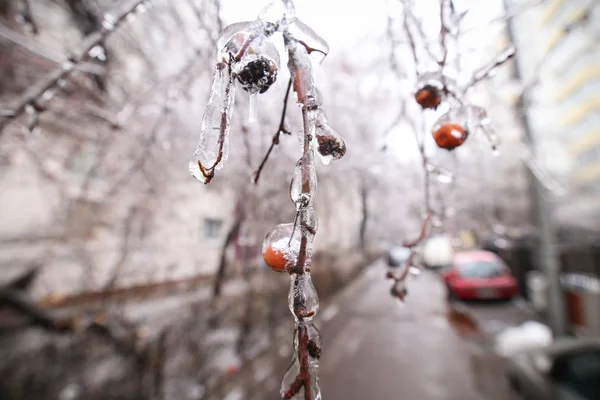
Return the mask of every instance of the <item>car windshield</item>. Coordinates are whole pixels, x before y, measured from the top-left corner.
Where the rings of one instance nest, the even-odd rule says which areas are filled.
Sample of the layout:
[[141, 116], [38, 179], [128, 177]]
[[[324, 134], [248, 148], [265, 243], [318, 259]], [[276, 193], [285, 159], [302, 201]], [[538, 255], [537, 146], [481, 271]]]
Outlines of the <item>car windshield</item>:
[[459, 275], [466, 278], [488, 278], [495, 277], [501, 275], [503, 270], [502, 266], [499, 262], [495, 261], [474, 261], [472, 262], [462, 262], [456, 265], [456, 268]]

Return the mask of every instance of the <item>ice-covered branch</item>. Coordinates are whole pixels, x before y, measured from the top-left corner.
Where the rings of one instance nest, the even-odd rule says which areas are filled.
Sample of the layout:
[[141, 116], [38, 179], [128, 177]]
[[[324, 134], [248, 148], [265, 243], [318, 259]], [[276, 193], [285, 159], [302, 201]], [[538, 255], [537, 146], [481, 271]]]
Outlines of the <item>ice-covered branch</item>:
[[511, 45], [498, 54], [491, 62], [485, 65], [476, 71], [473, 75], [471, 79], [465, 86], [463, 90], [463, 93], [470, 88], [474, 86], [491, 75], [496, 69], [504, 64], [514, 57], [516, 53], [516, 48]]
[[113, 14], [107, 12], [104, 16], [101, 30], [94, 32], [87, 36], [75, 51], [68, 55], [59, 67], [40, 79], [19, 96], [17, 100], [7, 109], [10, 110], [0, 123], [0, 136], [8, 123], [20, 116], [29, 108], [33, 107], [33, 113], [38, 113], [42, 111], [41, 107], [36, 106], [37, 102], [42, 98], [47, 91], [60, 85], [60, 83], [70, 76], [76, 65], [84, 61], [91, 49], [102, 43], [124, 22], [128, 15], [134, 13], [139, 6], [143, 4], [145, 0], [134, 0], [129, 2], [119, 10]]
[[288, 84], [279, 125], [269, 149], [254, 176], [254, 182], [257, 182], [274, 146], [278, 143], [281, 133], [291, 133], [284, 127], [290, 90], [294, 89], [297, 104], [301, 107], [303, 128], [301, 133], [302, 155], [295, 165], [290, 184], [289, 193], [296, 210], [295, 222], [276, 225], [266, 235], [262, 245], [263, 260], [273, 271], [290, 273], [288, 305], [296, 323], [294, 335], [294, 358], [282, 380], [280, 393], [283, 399], [295, 399], [314, 400], [321, 398], [318, 382], [318, 370], [321, 351], [321, 336], [312, 321], [319, 309], [319, 300], [311, 276], [313, 240], [317, 230], [317, 218], [313, 206], [317, 185], [316, 169], [314, 164], [315, 152], [324, 164], [342, 157], [346, 150], [344, 141], [329, 125], [323, 106], [321, 95], [314, 82], [312, 63], [308, 54], [316, 52], [325, 55], [330, 51], [327, 43], [310, 28], [296, 17], [293, 0], [273, 0], [255, 21], [233, 24], [225, 28], [217, 43], [218, 58], [209, 101], [203, 117], [199, 143], [190, 161], [190, 172], [196, 178], [208, 184], [216, 169], [221, 168], [227, 157], [228, 137], [235, 85], [239, 84], [250, 96], [252, 104], [254, 96], [266, 92], [276, 79], [279, 67], [279, 54], [271, 41], [274, 31], [282, 32], [291, 79]]

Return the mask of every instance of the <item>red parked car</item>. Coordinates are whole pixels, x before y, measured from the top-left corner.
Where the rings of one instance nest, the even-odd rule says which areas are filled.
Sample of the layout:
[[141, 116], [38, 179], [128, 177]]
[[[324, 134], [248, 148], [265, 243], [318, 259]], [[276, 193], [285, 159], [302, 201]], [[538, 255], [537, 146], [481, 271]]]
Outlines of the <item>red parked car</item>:
[[448, 295], [450, 299], [454, 298], [467, 300], [476, 299], [508, 299], [512, 298], [518, 294], [518, 288], [517, 281], [509, 269], [501, 258], [492, 252], [478, 250], [472, 251], [458, 252], [454, 254], [451, 267], [442, 272], [443, 277], [448, 290]]

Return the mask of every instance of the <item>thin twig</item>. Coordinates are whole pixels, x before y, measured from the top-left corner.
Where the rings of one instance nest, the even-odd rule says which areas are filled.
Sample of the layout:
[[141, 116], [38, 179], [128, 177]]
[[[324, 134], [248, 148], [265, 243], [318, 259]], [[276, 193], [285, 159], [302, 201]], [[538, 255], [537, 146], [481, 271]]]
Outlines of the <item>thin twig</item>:
[[280, 133], [289, 134], [291, 133], [285, 128], [285, 119], [287, 107], [288, 100], [291, 89], [292, 83], [292, 79], [290, 78], [287, 88], [285, 96], [283, 102], [283, 107], [281, 116], [279, 126], [277, 130], [272, 139], [271, 144], [257, 170], [255, 171], [253, 179], [253, 183], [257, 185], [261, 173], [275, 145], [279, 144]]
[[139, 170], [145, 163], [148, 157], [148, 153], [152, 145], [156, 142], [156, 138], [160, 129], [166, 122], [166, 116], [170, 113], [169, 100], [167, 97], [164, 104], [153, 128], [143, 147], [140, 151], [140, 155], [125, 174], [109, 189], [106, 195], [109, 198], [113, 196], [118, 192], [119, 188], [126, 184], [132, 177], [135, 171]]
[[443, 74], [444, 69], [446, 64], [448, 52], [447, 44], [446, 43], [446, 39], [448, 32], [447, 25], [446, 27], [445, 12], [446, 4], [448, 0], [440, 0], [440, 44], [443, 52], [442, 59], [437, 62]]
[[498, 54], [495, 58], [494, 61], [485, 65], [476, 71], [471, 79], [467, 85], [466, 84], [463, 90], [462, 93], [464, 95], [466, 91], [488, 77], [497, 68], [501, 66], [507, 62], [515, 56], [516, 52], [515, 47], [511, 45]]
[[411, 248], [417, 246], [420, 242], [424, 240], [427, 234], [427, 233], [432, 216], [432, 213], [428, 211], [423, 221], [420, 233], [418, 237], [415, 240], [411, 241], [405, 241], [403, 244], [404, 247], [408, 247]]
[[405, 9], [403, 21], [403, 27], [407, 36], [415, 68], [415, 72], [418, 77], [419, 75], [418, 64], [419, 66], [418, 60], [414, 38], [414, 37], [409, 27], [408, 20], [408, 14], [407, 5], [405, 5]]

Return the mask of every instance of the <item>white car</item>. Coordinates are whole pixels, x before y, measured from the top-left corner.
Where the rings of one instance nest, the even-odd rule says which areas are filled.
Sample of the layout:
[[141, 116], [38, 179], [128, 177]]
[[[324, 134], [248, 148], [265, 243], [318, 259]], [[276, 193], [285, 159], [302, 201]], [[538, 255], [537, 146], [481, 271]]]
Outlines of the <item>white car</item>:
[[426, 240], [422, 249], [422, 258], [426, 267], [434, 269], [442, 269], [451, 266], [454, 253], [454, 248], [452, 238], [446, 235], [440, 235], [438, 236], [434, 236]]

